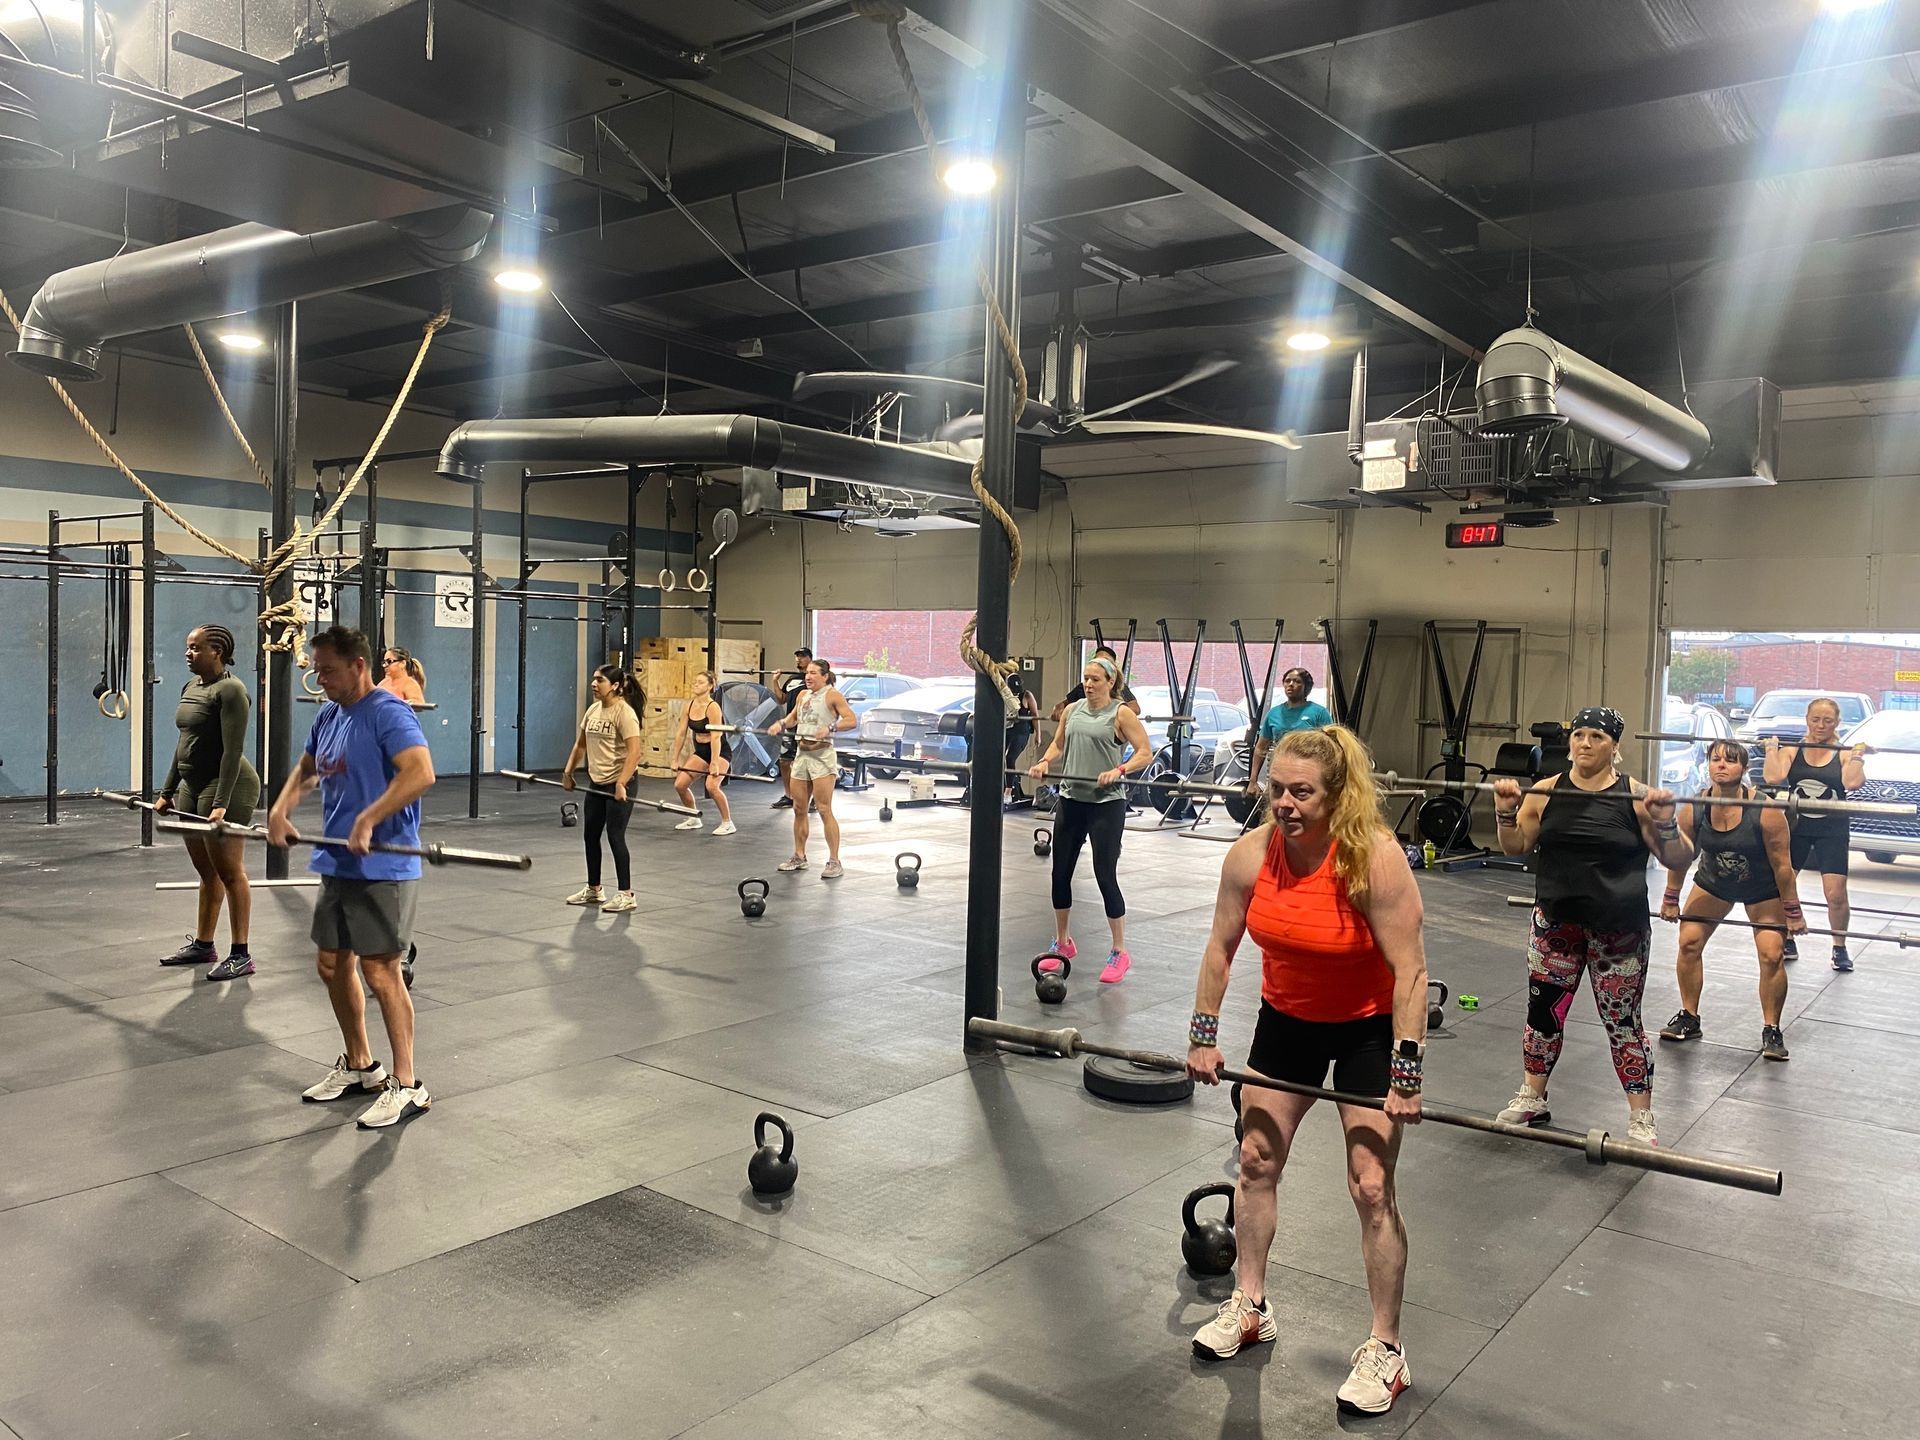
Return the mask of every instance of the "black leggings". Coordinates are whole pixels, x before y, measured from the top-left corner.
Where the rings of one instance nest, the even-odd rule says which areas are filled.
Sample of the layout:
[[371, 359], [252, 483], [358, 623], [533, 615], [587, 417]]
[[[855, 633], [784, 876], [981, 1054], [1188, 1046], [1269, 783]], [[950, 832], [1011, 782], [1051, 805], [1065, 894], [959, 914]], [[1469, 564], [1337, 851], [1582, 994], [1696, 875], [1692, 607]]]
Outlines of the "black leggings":
[[1083, 802], [1061, 797], [1054, 814], [1052, 885], [1052, 905], [1058, 911], [1072, 908], [1072, 878], [1084, 843], [1091, 839], [1094, 872], [1109, 920], [1124, 916], [1127, 908], [1116, 876], [1127, 808], [1122, 798], [1107, 802]]
[[626, 840], [626, 830], [634, 808], [632, 800], [621, 802], [588, 790], [583, 797], [585, 824], [584, 837], [588, 885], [600, 886], [602, 864], [601, 841], [603, 830], [614, 859], [618, 889], [623, 893], [631, 890], [630, 858]]

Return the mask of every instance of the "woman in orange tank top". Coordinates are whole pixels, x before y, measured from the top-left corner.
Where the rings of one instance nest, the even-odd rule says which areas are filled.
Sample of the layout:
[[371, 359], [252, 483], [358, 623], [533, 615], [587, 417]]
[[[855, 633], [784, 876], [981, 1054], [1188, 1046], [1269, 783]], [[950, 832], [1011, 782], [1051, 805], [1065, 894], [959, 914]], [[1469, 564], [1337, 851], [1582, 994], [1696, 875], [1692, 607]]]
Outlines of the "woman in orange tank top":
[[[1275, 745], [1267, 782], [1271, 819], [1236, 842], [1225, 862], [1190, 1028], [1189, 1072], [1202, 1083], [1217, 1084], [1224, 1059], [1218, 1045], [1219, 1018], [1232, 960], [1243, 936], [1250, 933], [1261, 951], [1261, 1005], [1246, 1069], [1273, 1078], [1324, 1087], [1353, 1094], [1384, 1098], [1385, 1110], [1339, 1105], [1346, 1142], [1349, 1189], [1359, 1215], [1374, 1323], [1337, 1395], [1342, 1411], [1383, 1414], [1411, 1383], [1399, 1331], [1408, 1246], [1393, 1183], [1402, 1124], [1418, 1122], [1427, 1002], [1421, 899], [1404, 854], [1379, 819], [1371, 756], [1353, 733], [1338, 725], [1284, 734]], [[1202, 1359], [1228, 1359], [1247, 1343], [1271, 1342], [1278, 1333], [1264, 1295], [1266, 1265], [1277, 1222], [1277, 1187], [1297, 1129], [1314, 1098], [1247, 1086], [1239, 1101], [1244, 1124], [1235, 1208], [1239, 1287], [1192, 1342]]]

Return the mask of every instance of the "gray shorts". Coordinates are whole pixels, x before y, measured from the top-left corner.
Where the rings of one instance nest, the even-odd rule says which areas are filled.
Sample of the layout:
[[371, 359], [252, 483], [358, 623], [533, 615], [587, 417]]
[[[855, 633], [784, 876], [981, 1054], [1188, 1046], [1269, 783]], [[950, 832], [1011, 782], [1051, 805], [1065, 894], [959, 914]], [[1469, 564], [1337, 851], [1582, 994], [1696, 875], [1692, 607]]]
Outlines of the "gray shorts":
[[792, 763], [791, 772], [793, 779], [808, 783], [823, 778], [837, 779], [840, 772], [840, 763], [835, 749], [829, 746], [821, 749], [800, 749]]
[[404, 956], [408, 950], [416, 902], [416, 881], [370, 881], [322, 875], [310, 935], [317, 948], [328, 951], [350, 951], [364, 957]]

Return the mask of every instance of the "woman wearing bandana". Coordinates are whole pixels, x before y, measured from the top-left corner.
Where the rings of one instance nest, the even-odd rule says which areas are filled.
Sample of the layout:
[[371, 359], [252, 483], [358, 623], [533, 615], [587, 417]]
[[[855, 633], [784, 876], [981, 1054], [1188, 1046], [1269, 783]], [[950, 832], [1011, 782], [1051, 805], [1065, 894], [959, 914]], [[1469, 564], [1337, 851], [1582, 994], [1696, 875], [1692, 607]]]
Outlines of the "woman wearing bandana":
[[1511, 856], [1537, 850], [1537, 884], [1528, 951], [1529, 1006], [1523, 1043], [1523, 1086], [1497, 1118], [1515, 1124], [1543, 1124], [1551, 1117], [1546, 1085], [1564, 1044], [1564, 1025], [1583, 973], [1589, 973], [1616, 1070], [1629, 1104], [1628, 1140], [1658, 1143], [1652, 1104], [1652, 1061], [1641, 1017], [1651, 933], [1646, 870], [1649, 853], [1669, 870], [1684, 870], [1695, 852], [1677, 824], [1675, 796], [1668, 790], [1640, 787], [1615, 768], [1624, 718], [1610, 707], [1587, 707], [1574, 716], [1570, 736], [1570, 771], [1538, 781], [1526, 793], [1512, 778], [1495, 781], [1495, 808], [1501, 849]]

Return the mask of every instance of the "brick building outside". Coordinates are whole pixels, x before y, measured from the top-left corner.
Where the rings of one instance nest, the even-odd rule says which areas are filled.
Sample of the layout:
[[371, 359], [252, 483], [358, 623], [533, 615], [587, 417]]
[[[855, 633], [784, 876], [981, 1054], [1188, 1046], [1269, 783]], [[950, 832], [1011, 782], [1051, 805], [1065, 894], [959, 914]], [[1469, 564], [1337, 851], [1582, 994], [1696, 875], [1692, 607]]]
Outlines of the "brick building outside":
[[1690, 651], [1719, 650], [1735, 657], [1722, 700], [1709, 694], [1698, 697], [1731, 708], [1749, 708], [1771, 689], [1805, 689], [1864, 693], [1879, 708], [1920, 708], [1920, 640], [1907, 644], [1771, 635], [1742, 634], [1718, 639], [1695, 638], [1675, 644], [1675, 656]]

